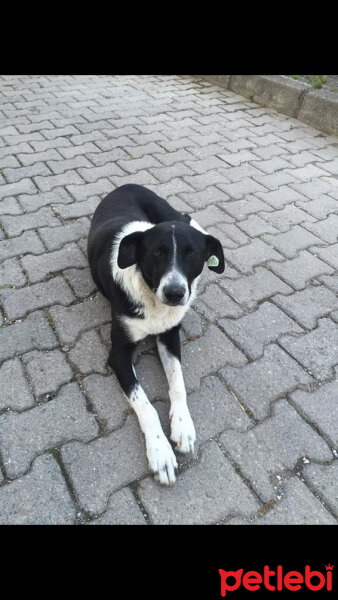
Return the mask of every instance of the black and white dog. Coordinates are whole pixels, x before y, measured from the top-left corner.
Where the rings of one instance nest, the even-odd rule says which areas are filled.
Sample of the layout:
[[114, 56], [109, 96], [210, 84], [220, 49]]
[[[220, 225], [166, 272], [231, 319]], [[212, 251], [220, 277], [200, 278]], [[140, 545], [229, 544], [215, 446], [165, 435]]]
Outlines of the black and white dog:
[[92, 276], [100, 292], [110, 301], [112, 309], [111, 348], [109, 361], [129, 402], [136, 414], [145, 437], [147, 455], [150, 467], [162, 484], [173, 485], [175, 480], [176, 457], [170, 444], [163, 432], [158, 415], [138, 382], [132, 360], [136, 343], [149, 335], [156, 335], [158, 351], [169, 385], [171, 429], [171, 439], [177, 444], [176, 449], [182, 453], [194, 453], [195, 429], [188, 408], [182, 371], [179, 332], [181, 321], [196, 294], [197, 283], [205, 262], [209, 261], [209, 268], [219, 273], [224, 272], [224, 256], [220, 242], [201, 228], [193, 219], [176, 211], [164, 200], [151, 191], [139, 185], [128, 184], [117, 188], [102, 200], [94, 213], [88, 239], [88, 256]]

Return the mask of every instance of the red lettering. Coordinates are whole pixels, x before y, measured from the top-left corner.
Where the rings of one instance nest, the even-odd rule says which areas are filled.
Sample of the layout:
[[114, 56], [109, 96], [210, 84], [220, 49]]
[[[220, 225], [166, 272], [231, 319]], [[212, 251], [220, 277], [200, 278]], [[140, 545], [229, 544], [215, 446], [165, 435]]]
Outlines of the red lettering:
[[269, 567], [270, 566], [266, 565], [264, 567], [264, 585], [268, 591], [273, 591], [276, 589], [275, 586], [272, 585], [271, 586], [269, 581], [270, 575], [274, 575], [276, 574], [275, 571], [270, 571]]
[[287, 589], [293, 591], [297, 591], [301, 589], [301, 585], [304, 581], [304, 577], [297, 571], [291, 571], [287, 573], [286, 574], [284, 578], [284, 584]]
[[[311, 571], [309, 565], [305, 565], [305, 583], [308, 588], [312, 591], [318, 591], [323, 588], [323, 587], [325, 583], [325, 578], [323, 574], [318, 571]], [[312, 576], [313, 577], [318, 577], [320, 581], [319, 584], [315, 585], [311, 583]]]
[[[236, 571], [225, 571], [219, 568], [219, 572], [221, 577], [221, 596], [225, 598], [227, 590], [228, 591], [233, 591], [237, 590], [241, 583], [241, 577], [243, 572], [243, 568]], [[235, 582], [232, 586], [227, 583], [227, 577], [233, 577], [235, 578]]]
[[[221, 577], [221, 596], [225, 597], [228, 591], [232, 592], [237, 590], [242, 583], [244, 588], [249, 591], [256, 591], [260, 589], [262, 582], [267, 591], [281, 591], [285, 588], [290, 591], [299, 591], [304, 583], [309, 590], [314, 591], [318, 591], [322, 589], [326, 582], [326, 587], [327, 591], [332, 591], [332, 575], [333, 565], [326, 565], [326, 579], [324, 574], [316, 570], [312, 571], [309, 565], [305, 565], [305, 575], [295, 570], [286, 572], [284, 576], [282, 564], [277, 566], [276, 571], [272, 571], [268, 565], [264, 565], [263, 576], [257, 571], [247, 571], [243, 576], [243, 568], [236, 571], [226, 571], [219, 568], [219, 573]], [[270, 578], [276, 575], [276, 586], [271, 583]], [[229, 578], [233, 578], [235, 583], [229, 582]], [[312, 581], [317, 578], [317, 581]]]
[[242, 582], [245, 588], [251, 591], [255, 591], [259, 589], [262, 582], [262, 576], [256, 571], [248, 571], [243, 577], [243, 578]]

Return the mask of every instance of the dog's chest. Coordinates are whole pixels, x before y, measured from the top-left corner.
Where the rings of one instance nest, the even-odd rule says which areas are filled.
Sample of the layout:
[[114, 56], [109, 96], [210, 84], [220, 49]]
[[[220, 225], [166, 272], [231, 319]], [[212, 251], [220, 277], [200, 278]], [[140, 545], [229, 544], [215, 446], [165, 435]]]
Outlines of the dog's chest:
[[156, 335], [168, 330], [180, 323], [189, 306], [187, 305], [177, 307], [173, 307], [157, 304], [154, 306], [144, 306], [144, 318], [123, 316], [122, 319], [123, 324], [127, 327], [128, 333], [133, 342], [136, 342], [144, 338], [149, 335]]

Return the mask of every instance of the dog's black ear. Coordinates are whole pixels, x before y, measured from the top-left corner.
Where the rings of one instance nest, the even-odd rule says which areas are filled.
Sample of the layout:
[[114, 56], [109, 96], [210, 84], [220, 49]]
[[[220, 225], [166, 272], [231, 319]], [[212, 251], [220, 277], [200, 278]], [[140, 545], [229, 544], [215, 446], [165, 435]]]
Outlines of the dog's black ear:
[[119, 247], [119, 251], [117, 261], [118, 267], [122, 269], [129, 267], [137, 262], [140, 247], [143, 237], [143, 232], [138, 231], [124, 237], [121, 242]]
[[221, 243], [214, 237], [210, 235], [206, 235], [206, 260], [209, 269], [218, 273], [223, 273], [225, 266], [223, 249]]

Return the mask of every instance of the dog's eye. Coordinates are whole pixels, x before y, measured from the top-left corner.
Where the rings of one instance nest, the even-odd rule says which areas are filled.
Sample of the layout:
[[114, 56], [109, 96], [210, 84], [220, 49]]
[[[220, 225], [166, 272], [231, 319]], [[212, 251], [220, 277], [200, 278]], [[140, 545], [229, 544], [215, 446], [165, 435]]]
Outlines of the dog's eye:
[[158, 258], [162, 257], [164, 253], [163, 252], [162, 250], [158, 249], [157, 249], [153, 251], [152, 254], [154, 258]]

